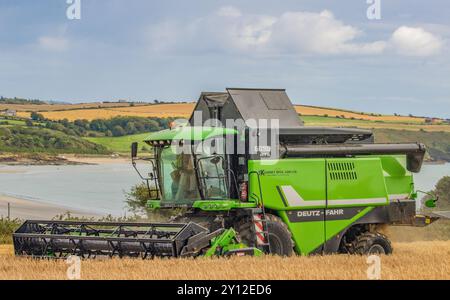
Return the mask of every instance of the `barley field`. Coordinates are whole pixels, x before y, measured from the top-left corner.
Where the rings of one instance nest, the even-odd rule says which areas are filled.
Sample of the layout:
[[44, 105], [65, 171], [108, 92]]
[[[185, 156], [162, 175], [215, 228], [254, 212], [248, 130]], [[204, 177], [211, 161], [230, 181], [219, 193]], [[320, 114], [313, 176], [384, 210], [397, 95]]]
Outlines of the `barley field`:
[[309, 115], [322, 116], [326, 115], [330, 117], [337, 117], [335, 116], [343, 117], [349, 119], [353, 118], [356, 119], [372, 121], [394, 122], [417, 123], [422, 123], [426, 120], [421, 117], [400, 116], [390, 115], [380, 115], [364, 113], [355, 112], [330, 108], [316, 107], [314, 106], [296, 105], [295, 108], [297, 112], [303, 115]]
[[429, 132], [450, 132], [450, 126], [442, 124], [423, 124], [415, 122], [411, 123], [407, 123], [384, 121], [372, 121], [368, 120], [348, 119], [336, 118], [330, 117], [312, 116], [302, 115], [301, 117], [304, 122], [305, 126], [318, 126], [341, 127], [356, 127], [366, 129], [392, 129], [414, 131], [418, 131], [423, 130]]
[[[60, 111], [64, 110], [85, 109], [109, 108], [116, 107], [125, 107], [130, 106], [130, 103], [122, 102], [93, 102], [89, 103], [65, 104], [8, 104], [0, 103], [0, 110], [6, 109], [10, 109], [15, 110], [18, 112], [30, 112], [34, 111], [38, 112], [43, 111]], [[134, 103], [135, 106], [144, 105], [148, 105], [148, 103]]]
[[[131, 106], [127, 103], [88, 103], [86, 104], [78, 104], [68, 105], [64, 104], [58, 105], [0, 105], [0, 109], [8, 107], [17, 110], [19, 116], [24, 117], [29, 117], [31, 111], [38, 111], [43, 114], [46, 118], [53, 120], [67, 119], [71, 121], [82, 118], [90, 120], [97, 118], [109, 118], [117, 116], [167, 117], [170, 116], [189, 117], [196, 103], [177, 103], [155, 104], [144, 104], [142, 103]], [[295, 105], [295, 108], [298, 113], [305, 116], [327, 116], [331, 118], [338, 117], [348, 119], [366, 121], [373, 121], [416, 124], [424, 123], [425, 119], [421, 117], [400, 116], [388, 115], [379, 115], [355, 112], [344, 110], [302, 105]], [[335, 121], [340, 123], [339, 118]]]
[[[132, 106], [92, 109], [77, 109], [54, 111], [40, 111], [40, 113], [50, 120], [57, 120], [68, 119], [69, 121], [73, 121], [77, 119], [85, 119], [89, 120], [98, 119], [108, 119], [113, 117], [122, 116], [158, 117], [181, 117], [188, 118], [191, 114], [194, 107], [194, 103], [178, 103], [176, 104], [160, 104], [150, 105]], [[18, 111], [17, 116], [29, 118], [30, 112]]]
[[[187, 279], [191, 280], [200, 279], [214, 279], [218, 280], [239, 279], [367, 279], [367, 272], [369, 265], [365, 256], [334, 255], [323, 256], [295, 257], [285, 258], [272, 256], [260, 257], [240, 257], [207, 259], [203, 258], [193, 259], [157, 259], [153, 260], [125, 259], [83, 260], [81, 264], [81, 279]], [[394, 254], [389, 256], [381, 256], [381, 279], [450, 279], [450, 241], [429, 241], [425, 242], [394, 243]], [[0, 279], [66, 279], [67, 265], [65, 261], [47, 260], [38, 260], [12, 256], [12, 246], [4, 246], [0, 247]]]

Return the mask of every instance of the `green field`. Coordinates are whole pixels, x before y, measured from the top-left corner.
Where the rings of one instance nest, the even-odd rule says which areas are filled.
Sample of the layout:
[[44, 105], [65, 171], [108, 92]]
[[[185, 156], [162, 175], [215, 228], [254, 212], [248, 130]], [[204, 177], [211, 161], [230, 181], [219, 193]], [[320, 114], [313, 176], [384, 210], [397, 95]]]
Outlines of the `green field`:
[[[17, 125], [24, 126], [26, 126], [26, 123], [24, 119], [10, 119], [0, 118], [0, 127], [9, 127]], [[34, 121], [32, 122], [33, 126], [45, 126], [45, 123], [41, 122]], [[2, 123], [6, 123], [7, 121], [7, 125]]]
[[110, 150], [116, 152], [122, 153], [126, 153], [130, 152], [130, 146], [132, 142], [141, 142], [148, 136], [148, 132], [143, 134], [130, 135], [118, 137], [91, 137], [85, 138], [90, 141], [104, 146]]
[[[366, 128], [374, 131], [376, 142], [385, 143], [414, 142], [419, 142], [423, 143], [427, 146], [429, 155], [437, 160], [443, 160], [450, 161], [450, 125], [429, 125], [405, 124], [359, 120], [317, 116], [301, 116], [302, 120], [304, 121], [306, 126], [328, 126], [333, 127], [337, 126]], [[104, 146], [111, 151], [119, 153], [129, 153], [131, 142], [142, 142], [148, 134], [140, 134], [117, 137], [90, 137], [85, 139]]]
[[318, 116], [299, 116], [304, 122], [306, 126], [319, 126], [342, 127], [351, 127], [368, 128], [393, 129], [413, 131], [417, 131], [421, 130], [438, 132], [436, 131], [450, 132], [450, 125], [445, 123], [437, 124], [429, 124], [414, 122], [410, 123], [394, 121], [376, 121], [355, 119], [343, 118], [330, 117]]
[[[345, 127], [355, 127], [369, 129], [374, 131], [376, 142], [390, 143], [403, 142], [422, 142], [427, 146], [429, 155], [434, 159], [450, 161], [450, 125], [426, 124], [412, 124], [383, 121], [373, 121], [354, 119], [318, 116], [300, 116], [306, 126]], [[25, 121], [0, 118], [0, 129], [7, 130], [13, 130], [13, 128], [29, 128], [29, 130], [34, 130], [32, 135], [11, 137], [8, 145], [1, 141], [6, 138], [0, 138], [0, 148], [5, 151], [17, 152], [50, 152], [55, 151], [59, 153], [72, 153], [85, 152], [87, 153], [109, 151], [124, 154], [128, 154], [130, 150], [130, 146], [132, 142], [142, 142], [149, 133], [146, 133], [116, 137], [84, 137], [68, 136], [62, 132], [53, 138], [58, 138], [53, 146], [43, 146], [46, 142], [45, 139], [41, 141], [34, 141], [40, 135], [50, 131], [38, 126], [39, 125], [44, 126], [39, 122], [33, 122], [33, 127], [25, 126]], [[80, 145], [81, 141], [86, 141], [96, 143], [93, 145], [83, 145], [81, 150], [73, 145]], [[96, 144], [106, 147], [101, 149], [94, 149]], [[7, 121], [9, 125], [1, 125], [1, 121]]]
[[101, 145], [91, 142], [76, 136], [66, 134], [63, 132], [35, 126], [6, 125], [8, 126], [0, 126], [0, 152], [17, 153], [47, 153], [51, 154], [64, 153], [89, 154], [108, 154], [111, 152]]
[[[6, 126], [19, 125], [23, 125], [23, 126], [25, 125], [25, 121], [21, 120], [17, 120], [7, 119], [0, 118], [0, 126]], [[5, 125], [1, 124], [4, 122], [6, 122], [9, 124]]]
[[[306, 124], [311, 123], [335, 123], [335, 122], [351, 124], [349, 123], [361, 123], [365, 124], [376, 123], [381, 123], [408, 124], [404, 122], [396, 121], [380, 121], [364, 120], [360, 119], [342, 118], [333, 117], [317, 116], [313, 116], [307, 115], [309, 116], [300, 116], [300, 117]], [[411, 122], [413, 123], [408, 123], [411, 124], [422, 124], [423, 123], [415, 122]]]

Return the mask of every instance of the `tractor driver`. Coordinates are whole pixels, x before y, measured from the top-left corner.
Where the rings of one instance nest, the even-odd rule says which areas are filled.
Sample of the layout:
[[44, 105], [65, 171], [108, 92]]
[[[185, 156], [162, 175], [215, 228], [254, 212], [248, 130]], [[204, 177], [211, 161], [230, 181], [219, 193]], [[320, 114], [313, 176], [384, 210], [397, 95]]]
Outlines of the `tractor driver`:
[[174, 171], [171, 174], [172, 180], [172, 195], [174, 195], [174, 201], [182, 201], [186, 199], [198, 199], [199, 195], [197, 185], [196, 178], [193, 166], [192, 155], [188, 154], [179, 154], [173, 164]]

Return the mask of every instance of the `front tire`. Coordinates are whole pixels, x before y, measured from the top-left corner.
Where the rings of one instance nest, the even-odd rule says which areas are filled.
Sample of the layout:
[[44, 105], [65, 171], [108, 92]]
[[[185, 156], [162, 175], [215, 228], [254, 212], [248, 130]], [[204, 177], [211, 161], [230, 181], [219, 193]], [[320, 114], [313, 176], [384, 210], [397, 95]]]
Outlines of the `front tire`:
[[294, 245], [291, 234], [286, 224], [278, 217], [270, 214], [266, 214], [266, 221], [267, 227], [269, 234], [269, 241], [271, 253], [272, 254], [283, 256], [291, 256], [294, 251]]
[[392, 254], [393, 250], [391, 243], [387, 237], [381, 233], [365, 232], [357, 237], [355, 243], [355, 253], [362, 255], [379, 255], [383, 254], [387, 255]]

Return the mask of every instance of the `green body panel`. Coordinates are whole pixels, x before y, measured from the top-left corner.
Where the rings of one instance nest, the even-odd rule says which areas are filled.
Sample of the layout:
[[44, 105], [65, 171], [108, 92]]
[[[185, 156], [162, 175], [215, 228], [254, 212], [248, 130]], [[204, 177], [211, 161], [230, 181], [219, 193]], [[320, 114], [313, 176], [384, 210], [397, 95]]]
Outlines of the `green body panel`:
[[[256, 203], [252, 202], [242, 202], [238, 200], [232, 199], [227, 200], [198, 200], [193, 202], [192, 205], [193, 208], [197, 208], [204, 211], [228, 211], [232, 209], [252, 208], [256, 207]], [[161, 200], [147, 200], [147, 207], [150, 209], [157, 209], [161, 208]]]
[[332, 238], [338, 234], [344, 229], [348, 227], [357, 220], [365, 215], [369, 212], [375, 207], [371, 206], [369, 207], [361, 207], [359, 212], [356, 215], [349, 219], [339, 220], [327, 220], [326, 222], [325, 233], [325, 241], [327, 241]]
[[370, 205], [375, 206], [388, 204], [388, 197], [381, 162], [379, 158], [345, 158], [341, 159], [326, 159], [327, 165], [327, 207], [339, 207], [362, 206]]
[[210, 127], [202, 126], [204, 127], [187, 126], [183, 126], [172, 129], [169, 129], [151, 133], [145, 140], [146, 142], [155, 141], [162, 141], [183, 140], [187, 140], [200, 141], [205, 140], [209, 138], [222, 136], [227, 135], [233, 135], [237, 133], [237, 131], [233, 129], [218, 127]]
[[[265, 208], [276, 210], [305, 209], [332, 207], [346, 207], [388, 204], [388, 197], [380, 159], [370, 157], [368, 158], [318, 159], [287, 159], [270, 161], [266, 160], [257, 160], [249, 161], [250, 195], [256, 194], [258, 199], [263, 199]], [[260, 181], [262, 196], [259, 189]]]
[[309, 254], [350, 226], [377, 206], [389, 205], [389, 196], [403, 194], [406, 198], [412, 195], [412, 175], [406, 169], [406, 160], [404, 156], [389, 156], [363, 156], [352, 158], [294, 158], [278, 160], [252, 160], [248, 162], [249, 178], [249, 195], [253, 195], [254, 199], [262, 199], [266, 209], [274, 212], [281, 217], [291, 231], [297, 253], [304, 254]]
[[352, 218], [343, 220], [330, 220], [326, 221], [323, 219], [319, 221], [305, 222], [289, 222], [288, 214], [296, 212], [288, 211], [280, 211], [279, 215], [286, 224], [291, 232], [295, 245], [295, 252], [302, 255], [308, 255], [318, 248], [327, 241], [334, 237], [357, 220], [373, 209], [373, 207], [362, 207], [360, 212]]
[[325, 231], [324, 220], [308, 222], [290, 222], [287, 215], [290, 211], [280, 211], [279, 214], [283, 221], [288, 227], [292, 235], [292, 239], [294, 240], [296, 253], [301, 254], [309, 254], [325, 242]]
[[399, 155], [395, 156], [393, 155], [389, 156], [380, 156], [381, 161], [388, 194], [390, 200], [403, 199], [407, 198], [411, 199], [415, 199], [413, 176], [411, 172], [407, 170], [406, 165], [406, 157]]
[[146, 204], [149, 209], [159, 209], [161, 207], [160, 204], [161, 203], [160, 200], [148, 200]]
[[306, 203], [311, 208], [317, 208], [324, 207], [324, 203], [317, 205], [317, 200], [326, 201], [326, 190], [325, 163], [324, 159], [284, 159], [282, 160], [251, 160], [248, 162], [249, 178], [249, 195], [257, 195], [257, 199], [261, 199], [261, 194], [259, 189], [258, 176], [260, 182], [261, 190], [265, 207], [275, 210], [284, 210], [292, 208], [287, 201], [282, 201], [280, 194], [282, 191], [282, 186], [292, 186], [301, 191], [301, 196]]
[[[204, 255], [204, 257], [208, 257], [226, 255], [229, 251], [241, 249], [248, 249], [248, 246], [242, 243], [238, 242], [236, 238], [237, 234], [233, 228], [228, 228], [223, 233], [211, 240], [211, 245]], [[256, 248], [251, 248], [253, 256], [260, 256], [263, 254], [262, 251]]]
[[228, 211], [232, 209], [251, 208], [252, 208], [256, 207], [256, 203], [252, 202], [242, 202], [238, 200], [198, 200], [193, 203], [192, 207], [200, 209], [204, 211]]

